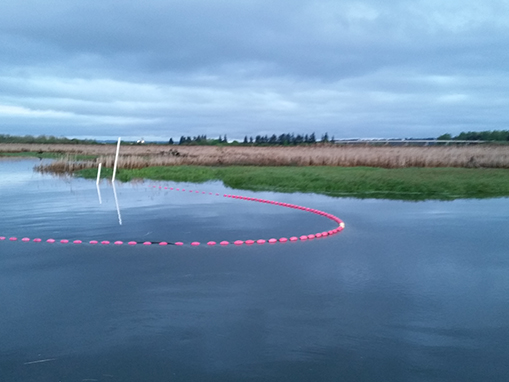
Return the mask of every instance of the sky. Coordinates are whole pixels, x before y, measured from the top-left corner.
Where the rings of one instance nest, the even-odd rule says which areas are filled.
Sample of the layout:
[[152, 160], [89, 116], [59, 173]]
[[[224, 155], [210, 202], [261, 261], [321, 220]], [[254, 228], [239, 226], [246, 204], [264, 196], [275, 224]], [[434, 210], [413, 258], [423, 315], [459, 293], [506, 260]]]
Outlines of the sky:
[[259, 135], [325, 133], [336, 138], [426, 138], [448, 133], [456, 135], [463, 131], [508, 130], [509, 122], [509, 2], [505, 0], [394, 0], [387, 2], [376, 0], [345, 1], [295, 0], [152, 0], [136, 1], [113, 0], [3, 0], [0, 4], [0, 134], [23, 135], [49, 135], [82, 138], [166, 140], [183, 136], [207, 135], [210, 139], [226, 134], [229, 140]]

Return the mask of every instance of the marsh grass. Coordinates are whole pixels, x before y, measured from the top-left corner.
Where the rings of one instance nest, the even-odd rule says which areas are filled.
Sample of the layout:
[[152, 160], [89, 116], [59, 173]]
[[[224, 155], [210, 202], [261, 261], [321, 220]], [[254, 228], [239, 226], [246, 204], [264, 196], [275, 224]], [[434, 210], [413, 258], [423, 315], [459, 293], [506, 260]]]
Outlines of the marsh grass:
[[[226, 186], [236, 189], [259, 191], [298, 192], [309, 192], [335, 196], [413, 200], [424, 200], [428, 199], [451, 200], [459, 198], [481, 198], [509, 196], [509, 171], [501, 169], [426, 168], [387, 169], [367, 167], [332, 167], [328, 166], [308, 167], [285, 167], [233, 166], [224, 167], [202, 166], [178, 166], [176, 167], [152, 167], [119, 171], [116, 178], [122, 181], [131, 181], [137, 179], [148, 179], [170, 181], [199, 183], [214, 180], [221, 180]], [[86, 169], [77, 174], [90, 178], [95, 178], [97, 173], [96, 169]], [[102, 174], [107, 177], [111, 177], [111, 168]]]
[[[509, 146], [462, 146], [396, 147], [392, 146], [370, 147], [322, 145], [287, 147], [237, 147], [146, 145], [137, 146], [122, 146], [117, 179], [125, 181], [136, 179], [147, 179], [198, 182], [221, 179], [227, 187], [242, 189], [288, 192], [311, 192], [337, 196], [369, 197], [418, 200], [431, 199], [478, 198], [509, 196]], [[92, 178], [96, 178], [98, 162], [103, 164], [103, 176], [111, 176], [115, 149], [114, 145], [13, 145], [0, 145], [0, 152], [10, 152], [56, 154], [61, 158], [35, 167], [37, 171], [59, 174], [77, 174]]]
[[[285, 147], [209, 146], [132, 145], [120, 147], [119, 169], [136, 169], [157, 166], [180, 166], [184, 165], [203, 166], [304, 166], [359, 167], [374, 167], [390, 169], [413, 167], [429, 168], [436, 167], [491, 168], [509, 168], [509, 146], [492, 145], [461, 146], [395, 147], [391, 146], [373, 147], [322, 145]], [[87, 168], [95, 168], [100, 161], [105, 167], [113, 167], [115, 147], [111, 145], [51, 145], [13, 145], [0, 145], [0, 152], [8, 150], [24, 150], [32, 152], [57, 153], [77, 158], [73, 164], [65, 163], [71, 161], [65, 157], [50, 164], [39, 167], [40, 171], [74, 171]], [[88, 155], [95, 159], [83, 160], [83, 155]]]

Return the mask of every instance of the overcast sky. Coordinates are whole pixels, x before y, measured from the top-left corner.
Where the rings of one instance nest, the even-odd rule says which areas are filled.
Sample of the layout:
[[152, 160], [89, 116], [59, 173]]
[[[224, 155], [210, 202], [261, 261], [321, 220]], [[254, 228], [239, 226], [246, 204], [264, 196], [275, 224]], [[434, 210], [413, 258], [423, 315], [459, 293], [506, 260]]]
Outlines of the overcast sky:
[[205, 134], [210, 137], [227, 134], [229, 139], [242, 139], [246, 135], [315, 132], [318, 137], [325, 132], [338, 138], [359, 137], [434, 137], [447, 132], [455, 135], [462, 131], [509, 129], [509, 1], [505, 0], [363, 0], [359, 1], [265, 0], [2, 0], [0, 4], [0, 133], [16, 135], [51, 135], [73, 137], [166, 139]]

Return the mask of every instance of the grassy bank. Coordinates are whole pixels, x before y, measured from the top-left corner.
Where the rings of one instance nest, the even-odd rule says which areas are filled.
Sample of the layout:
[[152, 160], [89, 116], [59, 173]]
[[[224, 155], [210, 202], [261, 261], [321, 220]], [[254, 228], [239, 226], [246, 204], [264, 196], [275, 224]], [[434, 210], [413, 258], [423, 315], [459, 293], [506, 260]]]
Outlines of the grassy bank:
[[[449, 200], [460, 198], [484, 198], [509, 196], [509, 171], [502, 169], [431, 168], [412, 168], [390, 169], [367, 167], [267, 167], [245, 166], [212, 167], [208, 166], [181, 166], [165, 167], [161, 166], [136, 169], [120, 169], [116, 178], [125, 182], [135, 179], [148, 179], [199, 183], [212, 180], [221, 180], [227, 186], [237, 189], [260, 191], [295, 192], [309, 192], [335, 196], [344, 196], [409, 200], [424, 200], [428, 199]], [[89, 178], [96, 178], [97, 169], [85, 169], [76, 174]], [[105, 169], [102, 176], [111, 176], [111, 169]]]

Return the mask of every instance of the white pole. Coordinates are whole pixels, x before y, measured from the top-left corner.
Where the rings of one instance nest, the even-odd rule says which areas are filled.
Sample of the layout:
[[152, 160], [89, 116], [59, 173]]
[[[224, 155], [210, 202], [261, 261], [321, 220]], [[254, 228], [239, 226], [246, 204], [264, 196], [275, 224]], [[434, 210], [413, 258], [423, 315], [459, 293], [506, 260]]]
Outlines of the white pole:
[[118, 141], [116, 153], [114, 165], [112, 180], [113, 183], [115, 180], [116, 173], [118, 160], [120, 146], [121, 140], [120, 136], [118, 139]]
[[99, 163], [97, 176], [96, 185], [99, 185], [101, 172], [102, 163]]

